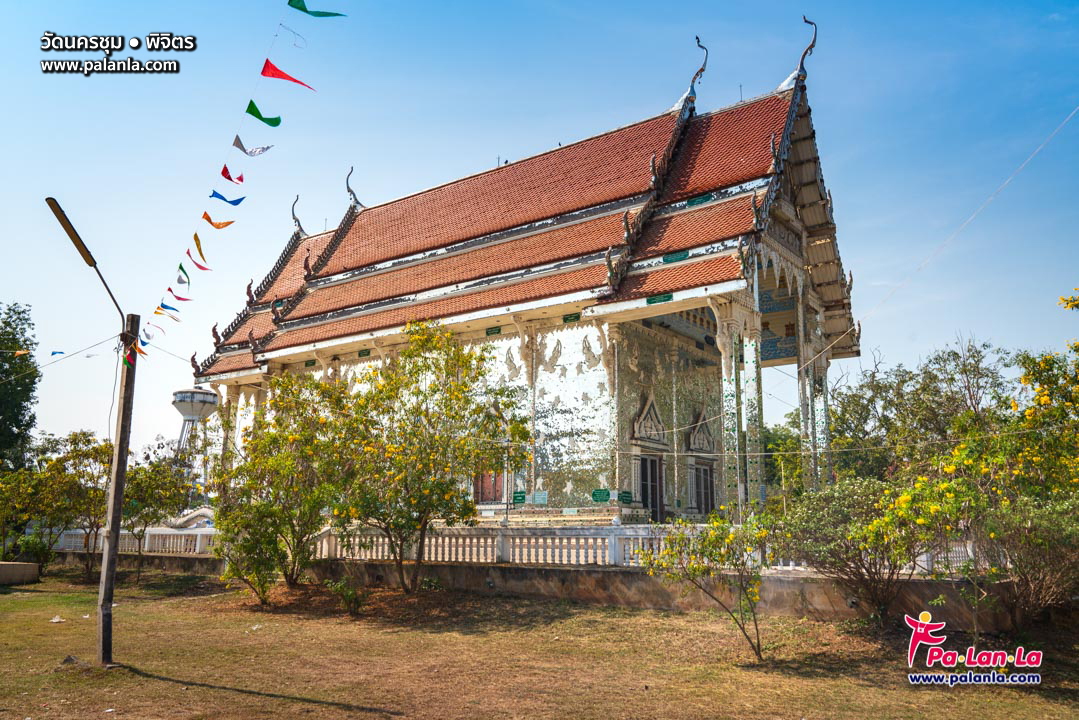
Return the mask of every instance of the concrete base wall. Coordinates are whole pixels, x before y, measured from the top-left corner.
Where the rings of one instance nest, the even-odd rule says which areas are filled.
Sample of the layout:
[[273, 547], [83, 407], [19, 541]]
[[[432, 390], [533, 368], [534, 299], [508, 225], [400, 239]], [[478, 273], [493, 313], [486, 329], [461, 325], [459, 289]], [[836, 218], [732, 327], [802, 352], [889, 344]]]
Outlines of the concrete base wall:
[[[638, 568], [535, 566], [527, 565], [430, 563], [423, 566], [422, 576], [436, 580], [443, 588], [474, 593], [561, 599], [606, 605], [668, 610], [702, 610], [718, 608], [701, 590], [685, 593]], [[805, 617], [817, 620], [841, 620], [863, 616], [867, 612], [831, 580], [806, 571], [774, 571], [763, 576], [760, 609], [762, 615]], [[908, 614], [915, 616], [927, 609], [937, 621], [947, 621], [949, 629], [970, 630], [973, 620], [959, 592], [962, 583], [946, 580], [913, 579], [905, 583], [891, 611], [895, 615]], [[318, 581], [351, 577], [359, 585], [398, 587], [395, 565], [385, 561], [318, 560], [309, 573]], [[143, 567], [178, 573], [222, 575], [223, 560], [209, 556], [145, 554]], [[1004, 610], [984, 611], [978, 621], [983, 632], [1011, 630], [1011, 621]], [[58, 564], [82, 565], [82, 552], [58, 552]], [[137, 560], [136, 554], [120, 553], [119, 568], [135, 569]], [[713, 591], [727, 602], [731, 598], [722, 586]], [[944, 605], [930, 606], [929, 601], [943, 596]]]
[[[143, 569], [158, 569], [166, 572], [218, 576], [224, 572], [224, 564], [222, 560], [213, 556], [146, 553], [143, 557]], [[56, 563], [62, 565], [82, 566], [84, 562], [84, 553], [80, 551], [63, 551], [57, 553]], [[138, 558], [136, 553], [118, 553], [118, 569], [136, 570]], [[95, 567], [100, 567], [100, 556]]]
[[[501, 564], [488, 565], [434, 563], [423, 566], [422, 576], [437, 580], [444, 588], [477, 593], [552, 598], [607, 605], [670, 610], [696, 610], [719, 609], [714, 601], [698, 589], [685, 593], [640, 569], [630, 568], [528, 566]], [[805, 617], [818, 620], [838, 620], [856, 618], [866, 614], [856, 601], [829, 579], [804, 571], [778, 571], [765, 574], [762, 581], [760, 611], [762, 615]], [[952, 629], [972, 628], [971, 616], [959, 593], [960, 583], [954, 581], [913, 579], [905, 584], [891, 610], [894, 615], [908, 614], [915, 616], [926, 609], [933, 614], [934, 620], [947, 622]], [[350, 576], [360, 585], [398, 587], [395, 565], [381, 561], [324, 560], [317, 563], [311, 572], [320, 580]], [[1007, 613], [983, 611], [978, 623], [984, 632], [1007, 631], [1011, 626]], [[724, 586], [712, 591], [727, 603], [732, 599]], [[929, 601], [944, 596], [944, 605], [930, 606]]]
[[0, 585], [19, 585], [37, 582], [39, 574], [38, 564], [34, 563], [14, 562], [0, 562]]

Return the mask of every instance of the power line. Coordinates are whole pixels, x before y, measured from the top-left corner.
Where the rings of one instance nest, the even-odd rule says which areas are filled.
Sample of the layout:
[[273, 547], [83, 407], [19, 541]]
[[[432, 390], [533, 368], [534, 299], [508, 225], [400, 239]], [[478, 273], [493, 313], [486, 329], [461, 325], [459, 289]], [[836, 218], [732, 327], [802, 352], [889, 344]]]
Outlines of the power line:
[[118, 334], [113, 334], [106, 338], [82, 349], [73, 352], [62, 357], [29, 370], [10, 377], [0, 382], [0, 384], [5, 384], [18, 378], [41, 370], [45, 368], [71, 358], [79, 356], [82, 353], [100, 345], [118, 336]]

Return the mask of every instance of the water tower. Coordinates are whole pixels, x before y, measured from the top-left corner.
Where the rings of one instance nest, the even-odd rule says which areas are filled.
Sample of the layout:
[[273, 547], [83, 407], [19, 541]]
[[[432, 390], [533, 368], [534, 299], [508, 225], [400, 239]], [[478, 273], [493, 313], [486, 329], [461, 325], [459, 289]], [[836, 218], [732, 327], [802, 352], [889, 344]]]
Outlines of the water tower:
[[188, 441], [193, 427], [210, 416], [216, 411], [218, 403], [217, 394], [211, 391], [199, 388], [174, 391], [173, 404], [183, 417], [183, 423], [179, 439], [179, 449], [184, 448]]

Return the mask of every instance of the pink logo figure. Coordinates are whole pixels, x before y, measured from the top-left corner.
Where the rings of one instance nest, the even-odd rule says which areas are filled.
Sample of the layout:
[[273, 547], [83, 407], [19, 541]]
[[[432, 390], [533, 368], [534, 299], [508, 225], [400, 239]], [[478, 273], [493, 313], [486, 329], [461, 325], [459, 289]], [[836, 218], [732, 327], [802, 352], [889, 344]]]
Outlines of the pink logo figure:
[[931, 613], [924, 611], [919, 614], [917, 621], [908, 615], [904, 616], [905, 623], [912, 629], [908, 652], [908, 667], [912, 667], [915, 655], [921, 644], [932, 645], [940, 645], [947, 639], [943, 636], [939, 637], [933, 635], [934, 632], [941, 630], [945, 627], [946, 623], [942, 622], [933, 623]]

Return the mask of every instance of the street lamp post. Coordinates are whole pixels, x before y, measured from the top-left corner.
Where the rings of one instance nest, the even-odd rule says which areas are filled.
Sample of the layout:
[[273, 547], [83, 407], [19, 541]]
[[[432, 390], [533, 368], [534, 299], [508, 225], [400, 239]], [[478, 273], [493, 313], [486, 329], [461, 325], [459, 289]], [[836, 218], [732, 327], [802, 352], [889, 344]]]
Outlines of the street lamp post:
[[126, 360], [122, 365], [119, 393], [119, 408], [107, 503], [107, 513], [98, 600], [98, 637], [97, 660], [102, 666], [112, 665], [112, 611], [118, 548], [122, 518], [122, 506], [129, 448], [136, 366], [138, 354], [132, 353], [127, 357], [127, 350], [137, 341], [140, 319], [139, 315], [129, 314], [125, 316], [99, 269], [94, 258], [56, 200], [49, 196], [45, 201], [87, 265], [94, 269], [121, 317], [121, 348]]

